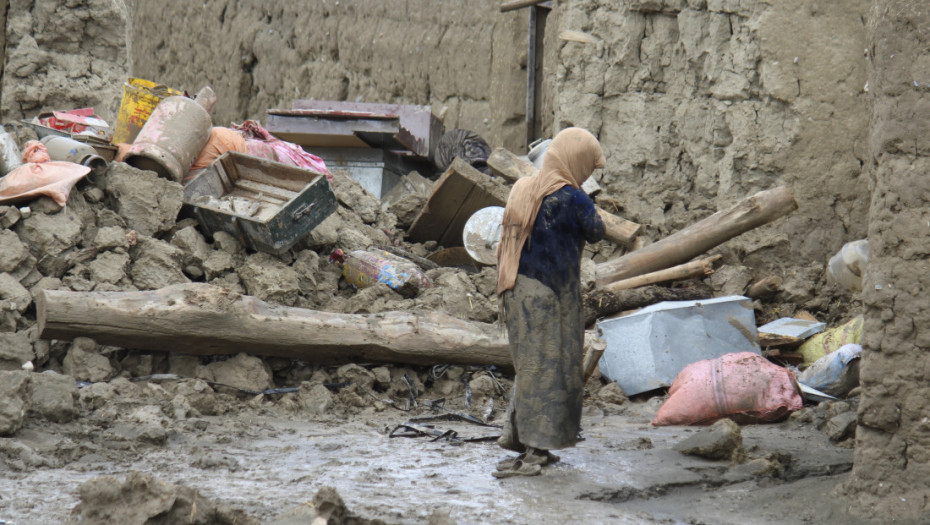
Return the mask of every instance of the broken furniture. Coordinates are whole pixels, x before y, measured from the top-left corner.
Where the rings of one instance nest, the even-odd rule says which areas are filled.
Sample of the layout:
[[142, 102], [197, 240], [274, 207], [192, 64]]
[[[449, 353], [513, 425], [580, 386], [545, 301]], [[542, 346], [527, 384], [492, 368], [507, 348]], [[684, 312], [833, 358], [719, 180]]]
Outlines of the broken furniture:
[[[502, 148], [496, 148], [488, 160], [488, 164], [494, 172], [510, 182], [515, 182], [523, 177], [536, 175], [539, 171], [533, 164]], [[596, 206], [598, 214], [605, 224], [605, 238], [610, 241], [628, 247], [641, 229], [641, 225], [618, 217]]]
[[608, 379], [616, 381], [628, 396], [671, 385], [677, 374], [689, 364], [735, 352], [750, 352], [760, 355], [752, 301], [739, 295], [714, 299], [658, 303], [624, 317], [596, 322], [598, 335], [607, 342], [607, 348], [599, 363], [601, 372]]
[[492, 365], [511, 370], [512, 364], [507, 336], [494, 325], [461, 320], [440, 312], [413, 312], [396, 311], [374, 314], [342, 314], [269, 304], [254, 297], [231, 293], [219, 287], [201, 283], [172, 285], [159, 290], [126, 292], [93, 292], [45, 291], [36, 298], [39, 338], [69, 340], [88, 336], [101, 344], [121, 345], [133, 348], [198, 355], [233, 355], [243, 351], [252, 355], [285, 357], [316, 364], [388, 362], [416, 365], [454, 364], [469, 365]]
[[337, 203], [333, 190], [323, 174], [313, 171], [235, 152], [227, 152], [220, 156], [201, 174], [184, 187], [184, 203], [191, 208], [205, 234], [212, 235], [220, 230], [235, 236], [247, 248], [274, 254], [285, 252], [336, 210]]
[[444, 247], [452, 247], [463, 246], [463, 233], [466, 222], [476, 211], [489, 206], [504, 206], [509, 193], [509, 188], [497, 184], [488, 176], [480, 172], [461, 159], [457, 157], [450, 167], [434, 185], [432, 194], [408, 230], [408, 238], [412, 242], [422, 242], [434, 240]]

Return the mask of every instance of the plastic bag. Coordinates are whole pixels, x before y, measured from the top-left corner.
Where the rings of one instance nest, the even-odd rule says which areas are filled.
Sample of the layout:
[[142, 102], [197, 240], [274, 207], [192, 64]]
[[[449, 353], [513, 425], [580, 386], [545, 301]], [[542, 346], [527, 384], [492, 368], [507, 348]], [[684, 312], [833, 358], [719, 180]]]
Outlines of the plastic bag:
[[384, 283], [405, 297], [409, 298], [416, 296], [422, 289], [433, 288], [433, 283], [415, 263], [403, 258], [382, 250], [356, 250], [346, 254], [340, 249], [335, 249], [328, 260], [341, 268], [343, 275], [348, 283], [359, 288], [365, 288], [377, 282]]
[[248, 153], [245, 138], [237, 131], [229, 128], [221, 127], [211, 127], [210, 136], [207, 143], [192, 164], [191, 170], [196, 170], [205, 168], [217, 158], [224, 153], [231, 151], [242, 153]]
[[319, 157], [306, 152], [298, 145], [276, 138], [255, 120], [248, 120], [239, 125], [233, 124], [233, 129], [240, 131], [246, 139], [246, 148], [249, 155], [260, 157], [290, 165], [313, 170], [324, 174], [332, 184], [333, 177], [326, 167], [325, 162]]
[[847, 344], [861, 344], [864, 321], [863, 316], [857, 316], [843, 325], [829, 329], [808, 339], [798, 349], [804, 358], [800, 368], [804, 369], [812, 365], [821, 358]]
[[802, 372], [798, 377], [799, 382], [830, 395], [839, 397], [844, 396], [859, 384], [859, 364], [862, 348], [859, 344], [846, 344], [837, 350], [826, 355]]
[[860, 291], [863, 272], [869, 261], [869, 249], [867, 240], [858, 240], [844, 244], [840, 251], [829, 260], [827, 267], [827, 279], [828, 283], [838, 284], [850, 291]]
[[706, 425], [728, 417], [739, 423], [750, 423], [776, 421], [784, 418], [791, 412], [802, 408], [803, 401], [792, 374], [789, 370], [774, 364], [761, 356], [750, 352], [729, 353], [718, 358], [699, 361], [686, 366], [676, 377], [669, 391], [669, 397], [660, 408], [652, 422], [654, 426], [671, 425]]
[[41, 195], [49, 196], [60, 206], [65, 206], [70, 192], [75, 184], [89, 173], [92, 168], [69, 162], [50, 161], [39, 163], [26, 163], [11, 172], [0, 180], [0, 204], [33, 199]]

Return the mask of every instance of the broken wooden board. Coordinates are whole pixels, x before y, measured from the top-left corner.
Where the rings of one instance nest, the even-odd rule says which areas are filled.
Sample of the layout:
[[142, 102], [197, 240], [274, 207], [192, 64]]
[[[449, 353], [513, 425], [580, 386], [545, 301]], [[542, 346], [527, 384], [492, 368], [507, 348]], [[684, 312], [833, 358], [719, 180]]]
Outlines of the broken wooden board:
[[804, 340], [796, 337], [763, 332], [758, 332], [759, 340], [760, 347], [789, 346], [799, 346]]
[[408, 230], [408, 239], [413, 242], [437, 241], [441, 246], [448, 247], [462, 246], [464, 225], [473, 214], [483, 208], [490, 206], [505, 206], [510, 188], [496, 184], [487, 176], [457, 157], [450, 167], [433, 186], [432, 194]]
[[232, 355], [242, 352], [254, 355], [284, 357], [316, 364], [343, 364], [355, 362], [379, 362], [418, 365], [446, 364], [512, 366], [507, 336], [494, 325], [461, 320], [440, 312], [418, 313], [395, 311], [373, 314], [342, 314], [269, 304], [255, 297], [240, 295], [205, 283], [190, 283], [170, 286], [159, 290], [124, 292], [81, 292], [46, 290], [35, 299], [39, 338], [71, 340], [77, 337], [89, 337], [101, 344], [195, 355]]
[[[515, 182], [521, 178], [535, 175], [539, 172], [532, 163], [520, 158], [511, 152], [503, 148], [496, 148], [488, 159], [488, 166], [498, 175], [510, 182]], [[641, 229], [641, 225], [616, 216], [601, 208], [596, 206], [597, 212], [605, 224], [605, 239], [623, 246], [629, 246]]]

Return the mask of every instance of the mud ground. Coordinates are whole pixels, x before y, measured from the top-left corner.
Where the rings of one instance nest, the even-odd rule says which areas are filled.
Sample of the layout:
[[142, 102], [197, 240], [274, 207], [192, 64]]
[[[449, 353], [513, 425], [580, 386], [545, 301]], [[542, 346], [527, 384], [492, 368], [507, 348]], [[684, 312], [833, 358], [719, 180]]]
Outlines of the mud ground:
[[[381, 393], [362, 397], [352, 385], [308, 393], [307, 384], [298, 392], [253, 396], [198, 380], [134, 381], [119, 379], [79, 389], [76, 420], [62, 424], [32, 416], [15, 435], [0, 440], [0, 524], [79, 523], [79, 502], [84, 510], [103, 507], [105, 497], [89, 489], [88, 481], [100, 476], [113, 476], [122, 483], [134, 472], [152, 475], [158, 481], [197, 490], [201, 508], [219, 508], [224, 511], [193, 522], [232, 523], [222, 516], [237, 515], [240, 522], [274, 523], [280, 516], [304, 508], [324, 486], [335, 489], [355, 516], [376, 523], [580, 523], [850, 524], [857, 521], [844, 513], [832, 491], [852, 467], [851, 441], [831, 442], [830, 418], [854, 410], [855, 401], [806, 408], [783, 423], [741, 427], [744, 455], [739, 461], [711, 460], [679, 453], [672, 447], [701, 430], [696, 427], [653, 427], [649, 424], [664, 396], [627, 400], [599, 378], [589, 381], [581, 443], [575, 448], [561, 451], [562, 460], [537, 477], [497, 480], [490, 475], [496, 463], [512, 454], [490, 441], [467, 441], [497, 435], [497, 429], [461, 421], [431, 420], [438, 432], [456, 431], [456, 438], [389, 436], [407, 420], [459, 413], [495, 421], [502, 419], [507, 397], [495, 388], [482, 391], [481, 384], [493, 382], [486, 371], [472, 375], [474, 390], [467, 410], [463, 391], [447, 397], [442, 411], [430, 408], [430, 401], [440, 400], [440, 382], [419, 389], [418, 407], [405, 412], [405, 402]], [[141, 505], [155, 497], [135, 488], [130, 497]], [[330, 405], [324, 415], [309, 414], [322, 400]], [[508, 377], [494, 376], [509, 391]], [[81, 523], [103, 523], [86, 518]]]

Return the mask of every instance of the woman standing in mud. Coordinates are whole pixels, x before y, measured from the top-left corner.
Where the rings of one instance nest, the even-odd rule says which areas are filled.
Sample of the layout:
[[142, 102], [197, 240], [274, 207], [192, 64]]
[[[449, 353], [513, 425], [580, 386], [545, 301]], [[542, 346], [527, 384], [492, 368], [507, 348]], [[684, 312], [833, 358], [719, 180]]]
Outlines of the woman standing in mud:
[[580, 188], [594, 170], [606, 164], [598, 139], [582, 128], [569, 128], [560, 132], [549, 145], [539, 175], [519, 180], [512, 189], [504, 212], [502, 237], [497, 252], [499, 273], [497, 287], [507, 325], [516, 378], [503, 433], [498, 443], [504, 448], [522, 453], [516, 458], [499, 463], [495, 477], [539, 474], [542, 466], [559, 460], [550, 450], [575, 446], [580, 426], [583, 391], [582, 353], [583, 337], [580, 273], [580, 261], [585, 242], [597, 242], [603, 238], [605, 229], [592, 201]]

